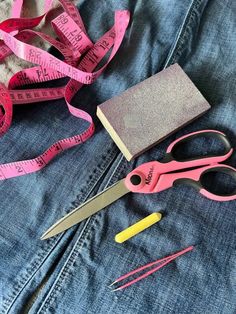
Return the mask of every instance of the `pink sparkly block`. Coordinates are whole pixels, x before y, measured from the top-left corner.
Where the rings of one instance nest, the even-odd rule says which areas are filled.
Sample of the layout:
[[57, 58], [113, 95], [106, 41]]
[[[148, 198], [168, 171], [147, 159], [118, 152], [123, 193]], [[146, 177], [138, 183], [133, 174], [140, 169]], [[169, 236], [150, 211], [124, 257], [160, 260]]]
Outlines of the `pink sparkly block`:
[[116, 96], [97, 107], [97, 115], [108, 132], [128, 161], [139, 155], [165, 138], [169, 135], [200, 116], [210, 108], [210, 105], [186, 74], [178, 64], [174, 64], [159, 73], [128, 89], [120, 95]]

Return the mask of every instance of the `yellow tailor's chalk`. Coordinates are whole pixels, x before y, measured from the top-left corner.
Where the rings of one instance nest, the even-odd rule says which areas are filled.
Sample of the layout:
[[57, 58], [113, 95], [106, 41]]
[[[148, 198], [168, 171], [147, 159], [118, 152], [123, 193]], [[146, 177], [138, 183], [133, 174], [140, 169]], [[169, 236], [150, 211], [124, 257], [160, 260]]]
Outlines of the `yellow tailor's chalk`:
[[116, 235], [115, 237], [115, 241], [119, 243], [122, 243], [136, 235], [149, 227], [162, 219], [162, 214], [158, 212], [157, 212], [148, 216], [134, 224], [129, 227]]

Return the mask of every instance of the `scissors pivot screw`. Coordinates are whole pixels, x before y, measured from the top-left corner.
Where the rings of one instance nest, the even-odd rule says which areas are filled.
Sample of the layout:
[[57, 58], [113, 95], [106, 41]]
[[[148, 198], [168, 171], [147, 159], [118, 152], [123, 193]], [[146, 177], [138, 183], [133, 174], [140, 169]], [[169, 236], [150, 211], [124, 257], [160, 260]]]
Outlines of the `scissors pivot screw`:
[[142, 181], [140, 176], [135, 174], [136, 175], [132, 175], [130, 178], [131, 183], [134, 185], [139, 185], [141, 182]]

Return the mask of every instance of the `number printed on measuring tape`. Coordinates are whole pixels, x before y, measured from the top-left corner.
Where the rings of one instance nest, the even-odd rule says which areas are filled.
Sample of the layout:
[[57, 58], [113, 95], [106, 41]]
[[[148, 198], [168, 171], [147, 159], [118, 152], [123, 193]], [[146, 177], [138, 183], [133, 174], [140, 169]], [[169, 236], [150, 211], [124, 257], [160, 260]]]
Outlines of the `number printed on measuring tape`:
[[[45, 0], [45, 13], [40, 16], [32, 18], [21, 18], [23, 0], [14, 0], [12, 10], [12, 18], [11, 18], [0, 23], [0, 62], [3, 62], [6, 57], [13, 53], [20, 58], [35, 64], [36, 66], [22, 70], [12, 76], [7, 87], [0, 82], [0, 136], [4, 135], [11, 126], [13, 106], [63, 98], [64, 98], [68, 107], [70, 113], [74, 116], [85, 120], [89, 122], [89, 126], [80, 134], [67, 138], [61, 140], [53, 144], [40, 155], [34, 159], [10, 162], [5, 164], [0, 164], [0, 180], [3, 180], [32, 173], [41, 169], [47, 165], [54, 157], [63, 151], [80, 144], [89, 139], [94, 134], [94, 124], [90, 115], [86, 112], [71, 105], [70, 103], [75, 94], [82, 88], [84, 84], [90, 84], [95, 81], [114, 57], [121, 44], [128, 26], [130, 15], [127, 10], [119, 11], [115, 11], [115, 22], [111, 29], [104, 34], [96, 43], [93, 43], [88, 36], [79, 12], [75, 5], [69, 0], [58, 0], [65, 11], [57, 16], [51, 23], [52, 26], [59, 40], [51, 37], [49, 35], [33, 30], [52, 10], [52, 0]], [[65, 60], [60, 60], [48, 52], [29, 44], [29, 43], [34, 36], [38, 36], [52, 45], [61, 52]], [[20, 89], [21, 86], [36, 83], [44, 82], [68, 76], [70, 78], [69, 82], [64, 86], [60, 87], [48, 88]], [[93, 72], [111, 48], [111, 53], [106, 63], [98, 70]]]

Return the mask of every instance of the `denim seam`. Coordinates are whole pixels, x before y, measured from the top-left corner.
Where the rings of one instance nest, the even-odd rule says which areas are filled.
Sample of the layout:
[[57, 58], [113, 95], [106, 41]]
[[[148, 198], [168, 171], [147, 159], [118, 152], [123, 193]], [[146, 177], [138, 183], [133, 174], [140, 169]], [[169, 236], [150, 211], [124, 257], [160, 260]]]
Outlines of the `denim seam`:
[[[60, 292], [62, 287], [63, 287], [64, 280], [69, 276], [76, 260], [88, 235], [90, 234], [91, 228], [94, 224], [96, 222], [97, 218], [96, 216], [92, 216], [88, 218], [88, 219], [74, 246], [74, 249], [72, 249], [70, 255], [69, 255], [64, 267], [61, 271], [57, 278], [59, 278], [55, 282], [55, 287], [51, 289], [51, 293], [41, 306], [37, 313], [46, 313], [46, 312], [50, 306], [51, 303], [55, 300], [56, 296], [56, 294]], [[106, 185], [107, 186], [114, 177], [111, 175]], [[121, 163], [119, 163], [113, 173], [116, 171], [120, 164]], [[118, 170], [122, 171], [123, 169], [124, 164], [123, 164], [121, 169]], [[123, 154], [121, 157], [123, 158]]]
[[176, 40], [173, 46], [165, 64], [164, 67], [165, 68], [169, 65], [176, 62], [178, 57], [180, 56], [183, 51], [185, 42], [186, 42], [186, 38], [188, 37], [189, 31], [191, 28], [192, 21], [194, 20], [194, 16], [199, 7], [204, 0], [192, 0], [192, 1], [191, 5], [190, 5], [179, 32], [177, 36]]
[[[9, 312], [17, 297], [21, 292], [26, 285], [30, 280], [36, 273], [40, 264], [43, 265], [49, 254], [49, 252], [51, 248], [53, 245], [55, 247], [58, 241], [58, 239], [57, 239], [53, 241], [52, 246], [49, 244], [47, 245], [46, 246], [45, 250], [40, 252], [37, 256], [36, 260], [33, 261], [25, 271], [25, 273], [21, 275], [17, 282], [14, 286], [14, 288], [11, 293], [6, 297], [4, 297], [3, 310], [7, 311], [5, 313]], [[45, 257], [45, 252], [47, 252], [47, 256], [43, 259], [44, 255]]]
[[[45, 309], [46, 312], [47, 310], [50, 305], [50, 304], [54, 299], [55, 294], [60, 291], [60, 289], [64, 280], [68, 276], [69, 272], [70, 271], [66, 269], [69, 268], [71, 263], [71, 260], [74, 260], [74, 254], [75, 256], [77, 251], [76, 249], [72, 249], [64, 265], [64, 266], [59, 273], [55, 281], [48, 294], [50, 296], [46, 298], [41, 305], [37, 313], [39, 313]], [[89, 221], [86, 221], [86, 223], [84, 227], [79, 235], [75, 245], [76, 247], [76, 244], [81, 242], [82, 240], [87, 234], [86, 228]]]
[[[3, 309], [5, 312], [2, 313], [8, 313], [14, 304], [18, 297], [25, 287], [35, 275], [43, 264], [44, 264], [48, 257], [56, 247], [59, 242], [62, 238], [64, 234], [63, 234], [58, 238], [45, 245], [47, 246], [37, 255], [35, 260], [29, 265], [28, 269], [24, 269], [25, 273], [20, 276], [17, 283], [14, 286], [14, 287], [7, 297], [4, 298]], [[91, 172], [93, 174], [95, 170], [99, 170], [94, 177], [93, 180], [88, 181], [88, 186], [87, 184], [86, 188], [90, 192], [86, 194], [84, 193], [81, 195], [85, 196], [85, 200], [89, 196], [99, 180], [106, 170], [108, 166], [117, 154], [117, 150], [108, 150], [109, 153], [103, 161], [94, 168]], [[83, 186], [82, 190], [85, 188]], [[79, 198], [77, 196], [76, 200]], [[44, 255], [46, 251], [46, 256]]]
[[191, 10], [192, 10], [192, 7], [195, 0], [192, 0], [191, 5], [190, 5], [188, 10], [186, 14], [183, 22], [179, 29], [178, 33], [177, 34], [174, 42], [167, 57], [164, 67], [165, 69], [171, 62], [171, 58], [172, 58], [177, 46], [178, 46], [180, 38], [182, 35], [184, 26], [185, 26], [187, 20]]
[[[67, 259], [67, 260], [64, 265], [56, 279], [53, 287], [51, 288], [47, 298], [46, 298], [37, 312], [38, 313], [46, 313], [47, 309], [49, 308], [51, 303], [55, 300], [57, 292], [58, 293], [59, 293], [63, 285], [65, 279], [70, 275], [71, 269], [73, 269], [74, 263], [76, 261], [77, 257], [85, 242], [87, 237], [90, 233], [93, 226], [97, 219], [97, 215], [93, 215], [88, 218], [84, 227], [79, 235], [77, 240], [72, 249], [70, 254]], [[124, 170], [126, 166], [123, 162], [123, 164], [120, 163], [123, 159], [123, 155], [119, 153], [120, 159], [107, 182], [105, 187], [107, 187], [111, 181], [115, 177], [113, 173], [117, 173], [117, 169], [119, 169], [119, 171], [119, 173]], [[119, 167], [120, 165], [121, 164], [120, 169]]]
[[[87, 221], [76, 242], [64, 266], [58, 276], [57, 282], [55, 280], [55, 285], [48, 294], [46, 299], [41, 306], [37, 312], [42, 314], [45, 313], [55, 299], [57, 293], [61, 290], [63, 282], [70, 274], [70, 270], [73, 265], [78, 254], [83, 244], [83, 239], [85, 239], [91, 229], [92, 225], [96, 218], [91, 216]], [[190, 27], [194, 18], [195, 11], [199, 6], [201, 4], [201, 0], [193, 0], [190, 6], [183, 23], [177, 38], [173, 50], [172, 48], [172, 53], [166, 63], [165, 67], [179, 56], [183, 50], [183, 48], [186, 38], [188, 35]], [[122, 166], [123, 157], [121, 153], [118, 154], [117, 159], [121, 156], [121, 157], [116, 168], [113, 172], [108, 180], [107, 185], [113, 179], [114, 173], [121, 164]]]

